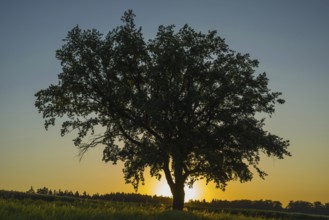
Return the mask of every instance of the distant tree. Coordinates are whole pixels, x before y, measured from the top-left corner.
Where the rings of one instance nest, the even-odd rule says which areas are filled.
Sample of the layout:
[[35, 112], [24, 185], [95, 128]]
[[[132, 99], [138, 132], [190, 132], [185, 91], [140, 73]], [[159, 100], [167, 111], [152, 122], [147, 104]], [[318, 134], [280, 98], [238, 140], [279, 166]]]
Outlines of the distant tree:
[[89, 196], [86, 192], [85, 190], [82, 195], [83, 198], [88, 198]]
[[282, 204], [280, 201], [272, 201], [272, 206], [273, 210], [282, 210], [283, 209]]
[[34, 194], [35, 192], [34, 188], [31, 186], [29, 190], [25, 192], [27, 193]]
[[62, 190], [60, 188], [58, 191], [58, 195], [61, 196], [65, 195], [64, 194]]
[[272, 210], [281, 210], [282, 208], [282, 203], [278, 201], [266, 200], [260, 200], [256, 201], [253, 201], [252, 204], [254, 205], [252, 205], [254, 209]]
[[[210, 31], [206, 34], [197, 32], [187, 25], [176, 31], [175, 26], [160, 26], [154, 39], [145, 42], [140, 28], [136, 28], [132, 11], [127, 11], [122, 18], [123, 25], [112, 30], [105, 37], [96, 30], [81, 30], [78, 26], [69, 31], [62, 48], [56, 51], [56, 57], [60, 60], [62, 67], [58, 83], [36, 93], [35, 105], [45, 120], [45, 128], [54, 125], [56, 118], [63, 118], [61, 133], [62, 137], [73, 130], [77, 130], [77, 136], [73, 143], [79, 148], [81, 156], [89, 149], [99, 144], [104, 145], [103, 160], [115, 164], [120, 160], [124, 162], [124, 177], [127, 183], [131, 183], [137, 190], [139, 184], [144, 182], [144, 172], [146, 167], [150, 167], [150, 174], [158, 179], [164, 174], [173, 195], [173, 208], [181, 210], [184, 205], [184, 184], [192, 187], [194, 182], [202, 177], [208, 182], [212, 181], [220, 188], [224, 190], [227, 182], [232, 180], [249, 181], [253, 178], [252, 166], [262, 178], [267, 174], [258, 167], [261, 152], [280, 159], [290, 154], [287, 150], [289, 142], [264, 130], [264, 119], [259, 119], [260, 115], [273, 115], [276, 103], [285, 103], [280, 97], [281, 92], [271, 92], [268, 86], [268, 79], [265, 73], [255, 74], [255, 70], [258, 66], [258, 61], [251, 59], [248, 54], [241, 54], [229, 49], [222, 38], [217, 35], [216, 31]], [[83, 139], [87, 136], [90, 141], [84, 144]]]
[[324, 205], [319, 201], [317, 201], [313, 203], [313, 207], [317, 209], [325, 208], [324, 207]]
[[41, 188], [37, 189], [36, 193], [37, 192], [39, 194], [43, 194], [47, 195], [49, 192], [48, 188], [46, 187]]
[[326, 203], [323, 205], [324, 207], [328, 212], [329, 214], [329, 202], [327, 203]]
[[311, 202], [303, 201], [290, 201], [286, 208], [287, 210], [297, 212], [306, 212], [306, 213], [311, 211], [313, 207], [313, 204]]
[[80, 195], [78, 191], [77, 190], [74, 194], [75, 197], [79, 197]]
[[72, 191], [65, 190], [64, 193], [65, 196], [73, 196], [74, 195]]

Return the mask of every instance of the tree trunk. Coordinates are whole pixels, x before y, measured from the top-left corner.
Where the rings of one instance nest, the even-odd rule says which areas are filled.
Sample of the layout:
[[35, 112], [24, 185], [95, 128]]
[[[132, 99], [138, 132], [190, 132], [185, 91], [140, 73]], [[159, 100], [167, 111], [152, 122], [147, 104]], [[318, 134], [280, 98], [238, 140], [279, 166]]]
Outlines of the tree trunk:
[[173, 189], [171, 189], [173, 197], [173, 204], [172, 206], [173, 210], [177, 210], [182, 211], [184, 207], [185, 193], [184, 188], [184, 184], [175, 184], [173, 187]]
[[164, 164], [165, 164], [163, 169], [169, 186], [172, 194], [173, 196], [173, 204], [172, 206], [173, 210], [178, 210], [182, 211], [184, 207], [184, 203], [185, 195], [184, 186], [186, 177], [184, 177], [183, 173], [183, 169], [182, 162], [179, 160], [173, 161], [174, 165], [174, 174], [175, 180], [174, 182], [169, 167], [169, 155], [164, 162]]

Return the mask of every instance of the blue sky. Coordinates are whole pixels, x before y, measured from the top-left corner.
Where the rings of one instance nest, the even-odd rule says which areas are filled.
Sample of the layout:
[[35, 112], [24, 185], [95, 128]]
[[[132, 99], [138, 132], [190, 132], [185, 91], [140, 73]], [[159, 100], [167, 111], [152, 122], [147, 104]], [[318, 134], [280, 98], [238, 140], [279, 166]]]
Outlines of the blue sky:
[[[328, 71], [329, 55], [329, 2], [324, 0], [315, 0], [263, 1], [259, 0], [241, 1], [151, 1], [147, 0], [135, 1], [40, 1], [33, 0], [29, 1], [6, 0], [0, 2], [0, 189], [26, 190], [32, 185], [36, 187], [46, 186], [93, 192], [132, 191], [132, 186], [119, 187], [123, 183], [120, 166], [114, 167], [101, 161], [101, 147], [87, 154], [81, 163], [76, 156], [78, 152], [71, 141], [73, 136], [60, 137], [58, 125], [47, 132], [43, 130], [43, 120], [34, 106], [34, 93], [50, 85], [57, 83], [57, 74], [61, 72], [60, 64], [55, 57], [55, 51], [63, 44], [62, 40], [70, 29], [77, 25], [84, 29], [95, 28], [104, 34], [121, 23], [120, 18], [125, 10], [134, 9], [137, 25], [142, 26], [145, 39], [153, 38], [158, 26], [174, 24], [179, 28], [187, 23], [195, 29], [200, 31], [217, 30], [219, 35], [225, 38], [230, 48], [243, 53], [250, 53], [251, 57], [260, 60], [259, 72], [266, 71], [270, 80], [269, 86], [274, 91], [282, 91], [287, 104], [277, 106], [277, 111], [272, 118], [267, 121], [268, 130], [291, 141], [290, 150], [294, 156], [281, 161], [264, 157], [263, 167], [271, 175], [264, 181], [257, 179], [248, 184], [232, 183], [224, 193], [207, 186], [215, 198], [242, 199], [258, 199], [254, 196], [256, 187], [260, 198], [276, 199], [285, 201], [301, 199], [314, 201], [329, 198], [329, 178], [326, 173], [329, 168], [329, 136], [329, 75]], [[113, 175], [118, 176], [113, 184]], [[153, 193], [149, 190], [144, 189], [146, 193]]]

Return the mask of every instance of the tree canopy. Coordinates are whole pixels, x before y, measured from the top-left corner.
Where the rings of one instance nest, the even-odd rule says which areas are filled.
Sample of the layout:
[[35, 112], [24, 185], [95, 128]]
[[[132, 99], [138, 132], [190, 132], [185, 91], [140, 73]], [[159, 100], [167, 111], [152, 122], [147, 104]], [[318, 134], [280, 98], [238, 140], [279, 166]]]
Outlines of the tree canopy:
[[[80, 150], [81, 154], [98, 145], [104, 146], [103, 160], [115, 164], [119, 161], [124, 161], [124, 179], [136, 188], [144, 181], [144, 172], [146, 167], [150, 167], [150, 175], [160, 179], [163, 172], [173, 194], [175, 209], [183, 209], [185, 183], [191, 186], [196, 180], [203, 178], [208, 182], [212, 181], [220, 188], [224, 190], [227, 182], [232, 180], [249, 181], [253, 178], [252, 166], [261, 178], [267, 174], [258, 167], [261, 153], [281, 159], [291, 154], [286, 150], [290, 142], [264, 130], [265, 119], [258, 119], [257, 114], [273, 115], [276, 103], [283, 104], [284, 100], [280, 98], [281, 92], [272, 92], [268, 87], [268, 79], [265, 73], [255, 74], [259, 61], [250, 58], [249, 54], [241, 54], [230, 49], [223, 39], [213, 30], [205, 34], [196, 31], [186, 24], [178, 30], [173, 26], [159, 26], [156, 36], [152, 39], [145, 41], [142, 34], [142, 28], [137, 28], [134, 21], [135, 16], [132, 11], [126, 11], [122, 18], [123, 24], [104, 35], [96, 30], [82, 30], [77, 26], [68, 32], [61, 49], [56, 51], [56, 58], [61, 61], [62, 71], [58, 76], [59, 83], [37, 92], [35, 105], [45, 120], [45, 128], [54, 125], [56, 118], [63, 118], [61, 133], [62, 137], [73, 130], [78, 130], [74, 143]], [[95, 132], [96, 127], [102, 127], [101, 133]], [[84, 142], [86, 136], [90, 142]]]

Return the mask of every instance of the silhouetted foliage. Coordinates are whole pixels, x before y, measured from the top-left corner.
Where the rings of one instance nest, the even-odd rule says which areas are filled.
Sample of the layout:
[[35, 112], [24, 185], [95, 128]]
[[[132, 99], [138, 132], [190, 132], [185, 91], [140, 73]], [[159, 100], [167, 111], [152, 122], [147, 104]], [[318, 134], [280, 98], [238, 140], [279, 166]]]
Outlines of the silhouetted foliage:
[[35, 192], [34, 188], [31, 186], [31, 188], [27, 191], [25, 192], [27, 193], [34, 194]]
[[214, 199], [209, 203], [206, 202], [194, 201], [188, 203], [192, 205], [203, 206], [207, 206], [221, 208], [228, 209], [226, 208], [233, 209], [247, 209], [266, 210], [281, 211], [283, 210], [282, 203], [278, 201], [266, 200], [258, 200], [254, 201], [248, 200], [236, 200], [232, 201], [222, 200], [218, 200]]
[[37, 192], [39, 194], [43, 194], [48, 195], [49, 193], [49, 191], [47, 187], [45, 187], [37, 189], [36, 193]]
[[[313, 203], [305, 201], [290, 201], [287, 207], [283, 208], [281, 201], [263, 200], [258, 200], [254, 201], [248, 200], [235, 200], [231, 201], [223, 200], [219, 200], [214, 199], [210, 203], [198, 201], [192, 201], [188, 203], [192, 207], [215, 208], [223, 209], [228, 210], [235, 209], [239, 210], [244, 209], [263, 210], [278, 211], [286, 211], [290, 212], [303, 213], [323, 215], [329, 215], [329, 203], [323, 204], [318, 201]], [[271, 216], [267, 215], [267, 217], [276, 217], [273, 215]], [[298, 217], [301, 219], [308, 219], [303, 217]]]
[[245, 200], [240, 200], [228, 202], [229, 201], [213, 200], [211, 204], [225, 207], [225, 202], [227, 208], [244, 208], [264, 210], [274, 210], [278, 211], [282, 210], [282, 206], [281, 202], [277, 201], [265, 200], [259, 200], [255, 201]]
[[[133, 193], [113, 193], [105, 194], [101, 195], [97, 193], [92, 195], [90, 195], [84, 191], [81, 195], [77, 190], [74, 194], [67, 190], [63, 191], [60, 188], [57, 192], [55, 189], [51, 195], [49, 191], [53, 191], [45, 187], [44, 187], [37, 190], [37, 193], [30, 193], [29, 190], [25, 193], [21, 192], [13, 191], [0, 190], [0, 198], [6, 198], [25, 199], [29, 198], [30, 199], [52, 201], [59, 199], [65, 201], [74, 201], [74, 199], [90, 199], [111, 201], [118, 202], [131, 202], [143, 204], [143, 203], [148, 204], [163, 204], [168, 205], [172, 203], [172, 198], [160, 196], [156, 196], [144, 195]], [[48, 190], [48, 194], [44, 193]]]
[[105, 200], [109, 201], [126, 202], [142, 203], [155, 204], [164, 204], [168, 205], [172, 203], [172, 199], [168, 197], [158, 196], [143, 195], [134, 193], [111, 193], [109, 194], [100, 195], [96, 194], [94, 195], [90, 198], [97, 199]]
[[[208, 182], [212, 181], [220, 188], [224, 190], [227, 182], [232, 180], [249, 181], [254, 177], [249, 167], [254, 167], [262, 179], [267, 174], [258, 167], [261, 152], [280, 159], [290, 154], [287, 150], [289, 142], [264, 130], [264, 120], [254, 117], [259, 113], [271, 115], [275, 112], [275, 104], [285, 102], [280, 98], [281, 92], [272, 92], [268, 87], [268, 79], [265, 73], [255, 74], [255, 70], [258, 66], [258, 61], [250, 58], [249, 54], [241, 54], [229, 49], [224, 40], [214, 30], [205, 34], [197, 32], [187, 25], [176, 31], [175, 26], [160, 26], [154, 39], [145, 42], [140, 28], [136, 28], [132, 11], [127, 11], [122, 18], [123, 24], [109, 32], [105, 37], [96, 30], [82, 30], [77, 26], [70, 31], [64, 40], [65, 44], [56, 53], [56, 57], [61, 61], [62, 71], [58, 76], [58, 84], [37, 92], [35, 105], [43, 115], [46, 129], [55, 124], [56, 118], [63, 118], [61, 133], [62, 137], [73, 130], [77, 130], [77, 136], [73, 143], [79, 148], [82, 155], [89, 149], [99, 144], [104, 145], [103, 160], [115, 164], [120, 160], [124, 162], [124, 177], [127, 183], [131, 183], [136, 189], [140, 183], [144, 181], [144, 172], [146, 167], [150, 167], [150, 175], [160, 179], [163, 172], [172, 192], [174, 209], [182, 209], [184, 204], [184, 185], [192, 186], [197, 179], [204, 178]], [[84, 144], [83, 139], [87, 136], [90, 141]]]
[[288, 211], [295, 212], [309, 213], [316, 214], [329, 215], [329, 203], [323, 204], [321, 202], [317, 201], [313, 203], [305, 201], [290, 201], [286, 208]]

